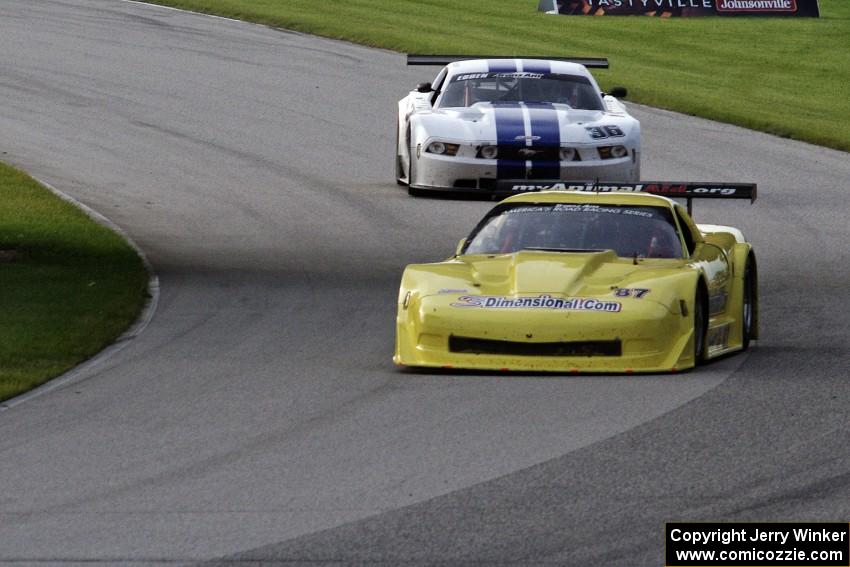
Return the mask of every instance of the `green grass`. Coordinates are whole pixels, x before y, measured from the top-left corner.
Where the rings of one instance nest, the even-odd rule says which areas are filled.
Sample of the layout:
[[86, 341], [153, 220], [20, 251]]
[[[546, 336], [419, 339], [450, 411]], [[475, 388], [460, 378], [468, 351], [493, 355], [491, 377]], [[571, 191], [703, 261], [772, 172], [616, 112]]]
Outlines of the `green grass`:
[[[227, 16], [405, 52], [437, 53], [548, 54], [609, 57], [612, 69], [594, 72], [605, 89], [620, 84], [630, 89], [630, 100], [850, 151], [850, 0], [820, 0], [822, 18], [681, 18], [552, 16], [536, 12], [536, 0], [153, 0], [157, 3]], [[399, 85], [399, 96], [411, 85]]]
[[148, 275], [140, 258], [121, 236], [93, 221], [79, 209], [60, 199], [22, 172], [0, 164], [0, 400], [7, 399], [32, 388], [62, 373], [95, 354], [110, 343], [136, 319], [146, 301]]

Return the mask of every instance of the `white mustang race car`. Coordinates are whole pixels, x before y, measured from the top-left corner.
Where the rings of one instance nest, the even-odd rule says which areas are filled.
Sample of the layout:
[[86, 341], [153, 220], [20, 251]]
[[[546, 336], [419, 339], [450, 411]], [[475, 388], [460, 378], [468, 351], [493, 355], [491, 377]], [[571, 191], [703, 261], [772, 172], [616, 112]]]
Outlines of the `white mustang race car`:
[[408, 185], [411, 195], [433, 190], [486, 194], [495, 190], [498, 181], [523, 181], [596, 180], [638, 182], [640, 175], [640, 124], [614, 96], [626, 96], [625, 88], [614, 88], [610, 94], [602, 92], [586, 67], [608, 67], [606, 59], [479, 58], [470, 60], [468, 56], [426, 56], [408, 55], [408, 65], [445, 65], [432, 83], [423, 83], [398, 103], [396, 175], [399, 184]]

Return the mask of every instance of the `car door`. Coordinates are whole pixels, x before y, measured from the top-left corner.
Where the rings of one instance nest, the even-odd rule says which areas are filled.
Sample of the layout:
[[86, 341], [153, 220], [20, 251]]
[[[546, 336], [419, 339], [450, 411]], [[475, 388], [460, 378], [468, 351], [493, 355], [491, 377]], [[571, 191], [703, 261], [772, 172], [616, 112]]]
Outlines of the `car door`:
[[690, 255], [690, 263], [704, 274], [707, 288], [709, 309], [709, 334], [707, 338], [709, 348], [724, 348], [728, 342], [729, 324], [723, 324], [719, 319], [726, 313], [733, 279], [732, 277], [731, 260], [723, 248], [704, 239], [693, 221], [687, 214], [683, 207], [676, 205], [675, 210], [678, 222], [682, 231], [684, 244]]

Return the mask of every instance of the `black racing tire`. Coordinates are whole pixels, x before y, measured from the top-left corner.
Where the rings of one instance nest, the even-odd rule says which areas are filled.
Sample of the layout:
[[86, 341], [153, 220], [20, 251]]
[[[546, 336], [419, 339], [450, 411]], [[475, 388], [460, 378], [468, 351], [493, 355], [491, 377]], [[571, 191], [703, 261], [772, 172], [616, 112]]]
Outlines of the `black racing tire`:
[[749, 347], [750, 341], [754, 338], [757, 313], [757, 270], [754, 258], [749, 256], [746, 263], [743, 282], [742, 313], [741, 319], [742, 327], [742, 349], [745, 350]]
[[408, 162], [408, 170], [407, 174], [408, 184], [407, 182], [408, 189], [408, 193], [410, 196], [419, 197], [426, 195], [427, 191], [415, 188], [412, 185], [412, 176], [413, 160], [411, 156]]
[[708, 303], [706, 293], [700, 285], [697, 289], [695, 297], [694, 308], [694, 355], [695, 367], [706, 363], [708, 319]]
[[402, 180], [401, 161], [402, 156], [398, 154], [399, 146], [399, 127], [400, 125], [397, 119], [396, 130], [396, 148], [395, 167], [396, 183], [401, 186], [406, 186], [409, 184]]
[[415, 188], [408, 185], [408, 193], [410, 196], [419, 197], [428, 196], [430, 192], [426, 190]]

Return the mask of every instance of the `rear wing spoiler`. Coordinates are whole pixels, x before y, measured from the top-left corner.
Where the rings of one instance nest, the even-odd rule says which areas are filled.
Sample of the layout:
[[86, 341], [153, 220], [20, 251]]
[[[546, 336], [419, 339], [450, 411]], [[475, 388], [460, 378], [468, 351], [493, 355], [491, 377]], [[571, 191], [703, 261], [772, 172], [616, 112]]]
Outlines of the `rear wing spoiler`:
[[500, 180], [497, 184], [497, 194], [506, 195], [537, 191], [549, 191], [554, 190], [605, 193], [616, 192], [648, 193], [687, 200], [688, 213], [692, 214], [692, 200], [696, 198], [731, 199], [748, 199], [751, 203], [755, 201], [757, 194], [757, 185], [753, 183], [689, 182], [645, 181], [639, 183], [566, 181], [522, 180]]
[[533, 59], [559, 61], [575, 63], [582, 65], [588, 68], [601, 68], [606, 69], [610, 67], [607, 58], [573, 57], [558, 57], [545, 55], [535, 56], [479, 55], [431, 55], [407, 54], [407, 65], [420, 65], [443, 66], [453, 62], [480, 59]]

